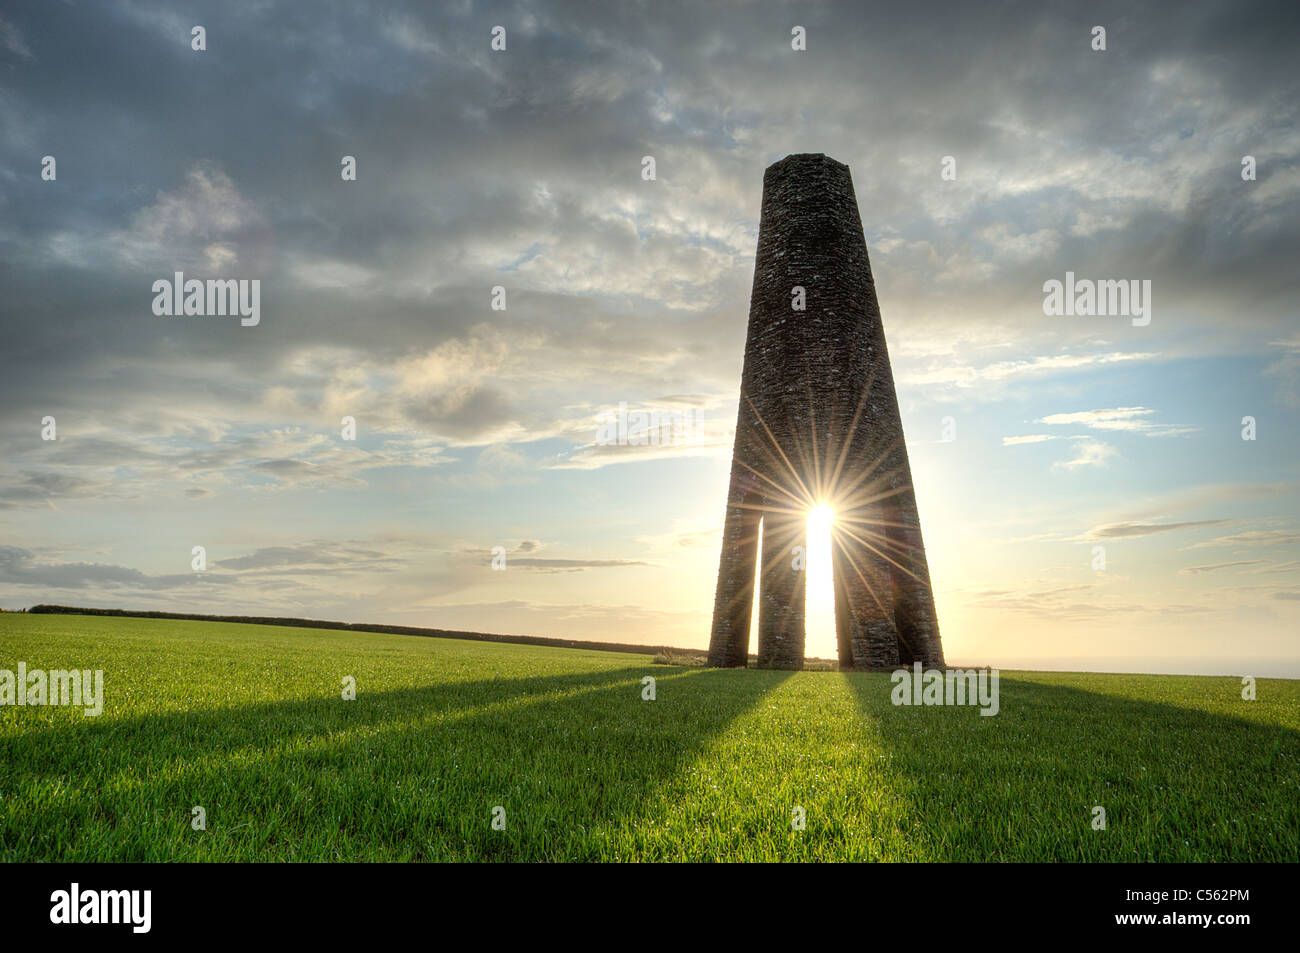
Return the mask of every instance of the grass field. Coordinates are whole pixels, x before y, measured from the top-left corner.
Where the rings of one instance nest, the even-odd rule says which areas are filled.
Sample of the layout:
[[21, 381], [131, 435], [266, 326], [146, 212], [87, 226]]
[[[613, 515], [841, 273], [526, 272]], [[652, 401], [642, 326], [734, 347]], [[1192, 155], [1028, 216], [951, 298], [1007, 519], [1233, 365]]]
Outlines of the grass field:
[[[1260, 680], [1256, 702], [1242, 701], [1237, 678], [1002, 673], [1000, 715], [981, 718], [977, 708], [893, 707], [888, 675], [673, 668], [634, 655], [323, 630], [180, 621], [3, 614], [0, 618], [0, 669], [103, 669], [107, 703], [98, 719], [64, 707], [0, 707], [0, 860], [767, 860], [1296, 861], [1300, 836], [1300, 681]], [[1107, 830], [1091, 829], [1093, 805], [1106, 808]], [[657, 678], [657, 699], [642, 701], [644, 675]], [[190, 827], [195, 805], [206, 809], [207, 831]], [[341, 700], [346, 675], [357, 679], [356, 701]], [[793, 807], [806, 810], [806, 830], [791, 830]], [[505, 809], [505, 830], [490, 824], [497, 806]]]

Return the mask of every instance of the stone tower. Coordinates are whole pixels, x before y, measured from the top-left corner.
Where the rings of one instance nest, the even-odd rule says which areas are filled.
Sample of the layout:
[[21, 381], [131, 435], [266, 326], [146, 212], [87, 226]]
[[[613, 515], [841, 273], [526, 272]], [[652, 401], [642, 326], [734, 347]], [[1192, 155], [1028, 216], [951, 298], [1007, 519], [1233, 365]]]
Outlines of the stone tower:
[[830, 505], [836, 629], [840, 666], [876, 669], [921, 662], [942, 667], [944, 660], [897, 399], [850, 169], [823, 154], [796, 154], [775, 163], [765, 171], [759, 236], [741, 383], [741, 391], [709, 655], [711, 666], [745, 666], [757, 568], [761, 566], [758, 589], [759, 667], [801, 668], [805, 651], [805, 577], [794, 547], [806, 547], [807, 513], [818, 504]]

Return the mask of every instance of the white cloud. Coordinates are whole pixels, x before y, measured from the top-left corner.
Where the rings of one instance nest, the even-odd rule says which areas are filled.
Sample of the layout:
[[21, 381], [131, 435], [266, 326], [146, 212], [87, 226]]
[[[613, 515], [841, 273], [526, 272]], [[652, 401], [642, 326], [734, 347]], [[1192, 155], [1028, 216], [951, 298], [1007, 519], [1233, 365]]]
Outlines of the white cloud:
[[1072, 470], [1087, 467], [1103, 467], [1117, 454], [1117, 450], [1111, 445], [1089, 438], [1078, 438], [1074, 450], [1074, 456], [1067, 460], [1059, 461], [1053, 465], [1053, 469]]
[[256, 203], [243, 195], [229, 176], [211, 163], [200, 162], [191, 166], [179, 188], [159, 191], [153, 203], [136, 211], [129, 227], [100, 235], [81, 235], [79, 243], [67, 240], [53, 252], [84, 266], [93, 255], [108, 253], [127, 266], [151, 270], [168, 279], [173, 269], [211, 275], [236, 271], [250, 277], [270, 269], [272, 238], [270, 225]]
[[1043, 377], [1059, 372], [1114, 364], [1156, 359], [1159, 355], [1149, 352], [1112, 352], [1107, 354], [1042, 356], [1025, 359], [996, 362], [978, 367], [963, 365], [931, 368], [925, 371], [908, 373], [902, 376], [904, 383], [913, 386], [947, 384], [962, 388], [973, 388], [989, 382], [1000, 382], [1014, 379]]
[[1035, 421], [1051, 425], [1062, 425], [1079, 424], [1095, 430], [1132, 432], [1150, 436], [1174, 436], [1196, 432], [1201, 428], [1154, 424], [1144, 419], [1157, 411], [1142, 407], [1125, 407], [1121, 408], [1091, 410], [1082, 412], [1052, 414]]

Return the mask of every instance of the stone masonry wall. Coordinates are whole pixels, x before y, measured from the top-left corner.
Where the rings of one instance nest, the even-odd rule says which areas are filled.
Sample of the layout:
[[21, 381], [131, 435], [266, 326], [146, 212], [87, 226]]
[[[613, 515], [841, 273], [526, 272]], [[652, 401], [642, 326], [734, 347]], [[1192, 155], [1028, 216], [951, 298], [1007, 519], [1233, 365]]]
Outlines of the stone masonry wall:
[[[709, 659], [717, 667], [746, 664], [751, 614], [757, 601], [760, 667], [799, 668], [803, 662], [805, 573], [796, 568], [794, 546], [806, 546], [806, 512], [821, 501], [833, 506], [832, 555], [840, 663], [847, 668], [886, 668], [917, 661], [942, 666], [943, 655], [897, 400], [860, 218], [848, 167], [821, 154], [791, 155], [766, 169], [757, 254]], [[794, 287], [805, 288], [806, 311], [792, 309]], [[755, 569], [763, 568], [755, 600]]]

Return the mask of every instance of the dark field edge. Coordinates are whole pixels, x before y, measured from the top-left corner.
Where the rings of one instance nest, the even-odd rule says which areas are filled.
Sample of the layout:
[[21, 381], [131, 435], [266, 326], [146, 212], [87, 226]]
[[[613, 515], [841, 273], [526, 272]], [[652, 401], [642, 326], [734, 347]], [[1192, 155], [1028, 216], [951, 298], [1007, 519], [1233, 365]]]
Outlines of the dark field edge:
[[232, 616], [154, 611], [92, 608], [39, 604], [26, 609], [27, 614], [57, 614], [233, 623], [325, 629], [502, 643], [638, 654], [674, 653], [679, 654], [693, 654], [685, 650], [662, 646], [602, 642], [519, 635], [499, 634], [382, 624], [350, 623], [324, 620], [284, 617]]
[[[232, 616], [139, 610], [109, 609], [39, 604], [24, 610], [30, 614], [57, 614], [218, 622], [328, 629], [349, 631], [490, 642], [637, 654], [680, 656], [703, 655], [703, 650], [692, 650], [663, 645], [650, 645], [562, 639], [549, 637], [471, 632], [467, 631], [380, 624], [354, 623], [287, 617]], [[758, 657], [752, 653], [748, 659], [755, 663]], [[809, 658], [809, 662], [825, 661]]]

